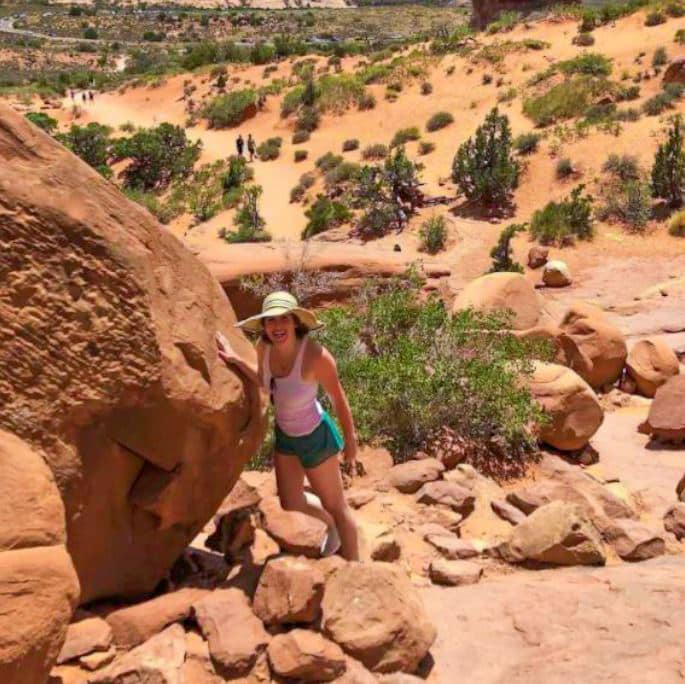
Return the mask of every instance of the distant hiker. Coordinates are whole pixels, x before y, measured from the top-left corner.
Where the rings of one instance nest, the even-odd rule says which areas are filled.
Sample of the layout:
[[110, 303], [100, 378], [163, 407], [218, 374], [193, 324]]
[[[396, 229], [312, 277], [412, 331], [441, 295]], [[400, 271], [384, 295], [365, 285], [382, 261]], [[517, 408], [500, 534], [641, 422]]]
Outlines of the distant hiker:
[[259, 97], [257, 102], [258, 110], [262, 110], [266, 101], [266, 97], [262, 92]]
[[94, 95], [92, 91], [88, 91], [88, 96], [90, 101], [92, 102], [94, 99]]
[[253, 161], [256, 150], [256, 145], [254, 140], [252, 136], [252, 134], [248, 134], [247, 147], [248, 151], [250, 155], [250, 161]]
[[84, 104], [87, 100], [87, 96], [86, 92], [83, 92], [82, 95], [82, 100]]
[[76, 100], [75, 99], [75, 92], [73, 90], [69, 90], [69, 94], [72, 101]]
[[240, 133], [236, 139], [236, 147], [238, 155], [242, 157], [243, 155], [244, 144], [244, 140], [241, 134]]
[[[234, 325], [259, 337], [256, 347], [256, 362], [247, 360], [233, 348], [228, 338], [218, 333], [217, 339], [219, 358], [244, 372], [250, 380], [260, 384], [270, 394], [275, 413], [275, 433], [274, 460], [278, 496], [284, 510], [295, 510], [318, 519], [326, 525], [327, 533], [321, 545], [321, 555], [328, 556], [340, 551], [345, 560], [355, 561], [359, 559], [358, 533], [353, 514], [345, 498], [338, 455], [342, 451], [346, 468], [352, 476], [360, 471], [357, 461], [357, 435], [348, 400], [339, 378], [334, 357], [326, 348], [310, 337], [309, 333], [323, 326], [314, 313], [300, 306], [292, 293], [273, 292], [263, 300], [261, 313], [240, 321]], [[320, 386], [326, 393], [337, 415], [343, 435], [317, 399]], [[316, 497], [303, 490], [305, 475]]]

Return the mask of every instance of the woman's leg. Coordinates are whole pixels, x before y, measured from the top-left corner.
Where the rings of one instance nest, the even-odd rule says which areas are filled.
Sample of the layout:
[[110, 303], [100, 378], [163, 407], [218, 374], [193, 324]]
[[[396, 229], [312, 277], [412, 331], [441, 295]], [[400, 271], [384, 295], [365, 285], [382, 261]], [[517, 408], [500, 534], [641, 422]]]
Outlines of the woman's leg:
[[333, 518], [324, 510], [307, 502], [304, 493], [304, 482], [305, 472], [297, 456], [275, 452], [274, 459], [278, 493], [281, 505], [284, 510], [297, 511], [307, 514], [324, 522], [329, 528], [335, 525]]
[[343, 486], [338, 458], [329, 456], [323, 463], [306, 470], [307, 477], [314, 491], [320, 499], [324, 508], [332, 517], [340, 535], [342, 544], [341, 553], [348, 560], [359, 560], [358, 533], [352, 512], [344, 496]]

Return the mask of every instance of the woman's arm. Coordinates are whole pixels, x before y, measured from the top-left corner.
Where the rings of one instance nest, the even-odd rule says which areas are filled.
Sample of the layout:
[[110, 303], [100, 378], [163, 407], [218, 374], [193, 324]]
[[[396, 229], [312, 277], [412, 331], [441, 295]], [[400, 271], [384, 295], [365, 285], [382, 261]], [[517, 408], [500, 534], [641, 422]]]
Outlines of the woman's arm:
[[351, 467], [351, 472], [355, 473], [358, 446], [357, 437], [352, 414], [347, 397], [339, 379], [335, 360], [328, 350], [322, 347], [320, 353], [316, 355], [314, 365], [316, 378], [328, 395], [333, 405], [335, 412], [341, 423], [345, 442], [344, 455], [345, 460]]
[[[232, 347], [228, 338], [218, 331], [216, 337], [219, 357], [228, 365], [232, 365], [238, 368], [247, 376], [249, 380], [256, 383], [257, 385], [261, 385], [261, 380], [259, 372], [259, 361], [256, 365], [242, 358]], [[258, 348], [258, 360], [260, 357], [260, 351]]]

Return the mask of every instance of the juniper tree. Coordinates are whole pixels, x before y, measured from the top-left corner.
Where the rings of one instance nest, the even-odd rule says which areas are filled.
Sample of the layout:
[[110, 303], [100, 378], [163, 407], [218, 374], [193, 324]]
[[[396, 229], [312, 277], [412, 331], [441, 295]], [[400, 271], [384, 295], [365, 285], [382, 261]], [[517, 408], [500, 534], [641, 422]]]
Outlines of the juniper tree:
[[512, 139], [508, 116], [500, 115], [496, 106], [487, 115], [483, 123], [472, 137], [462, 144], [454, 158], [452, 168], [452, 179], [458, 185], [468, 200], [492, 207], [502, 207], [510, 201], [512, 191], [518, 185], [519, 165], [512, 155]]
[[492, 260], [491, 273], [500, 272], [516, 272], [523, 273], [523, 267], [517, 262], [512, 259], [513, 250], [510, 243], [515, 234], [526, 230], [527, 224], [511, 224], [502, 231], [499, 237], [498, 242], [493, 248], [490, 253]]
[[673, 118], [671, 127], [668, 132], [668, 140], [659, 146], [655, 158], [651, 174], [652, 180], [652, 192], [653, 196], [666, 199], [673, 208], [682, 205], [683, 199], [683, 189], [685, 185], [685, 153], [683, 149], [682, 119], [679, 115]]

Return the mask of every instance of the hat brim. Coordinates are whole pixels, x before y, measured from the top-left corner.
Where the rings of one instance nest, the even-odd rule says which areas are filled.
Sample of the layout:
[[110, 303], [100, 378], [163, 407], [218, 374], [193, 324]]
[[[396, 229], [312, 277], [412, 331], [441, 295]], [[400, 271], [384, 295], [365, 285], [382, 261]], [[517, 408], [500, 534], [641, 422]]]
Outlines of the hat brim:
[[243, 320], [236, 323], [235, 326], [249, 332], [253, 332], [257, 333], [263, 331], [263, 319], [289, 314], [296, 316], [299, 322], [310, 332], [318, 330], [324, 327], [323, 323], [317, 319], [315, 315], [309, 310], [299, 307], [287, 308], [289, 307], [274, 307], [265, 312], [260, 313]]

